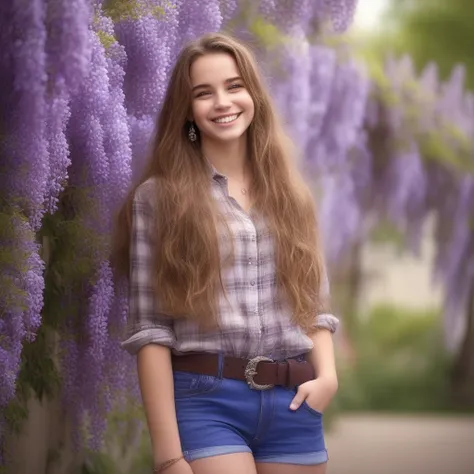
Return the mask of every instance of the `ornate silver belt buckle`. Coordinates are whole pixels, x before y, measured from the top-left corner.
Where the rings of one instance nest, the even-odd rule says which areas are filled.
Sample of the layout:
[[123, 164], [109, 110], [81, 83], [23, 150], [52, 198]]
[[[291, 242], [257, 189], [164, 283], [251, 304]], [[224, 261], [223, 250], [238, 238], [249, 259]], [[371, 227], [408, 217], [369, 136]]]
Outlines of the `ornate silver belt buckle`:
[[262, 356], [258, 356], [248, 361], [244, 374], [248, 385], [251, 389], [260, 390], [268, 390], [274, 387], [272, 384], [264, 385], [257, 384], [254, 380], [254, 378], [257, 374], [257, 370], [256, 370], [258, 363], [265, 361], [268, 362], [273, 362], [273, 360], [269, 358]]

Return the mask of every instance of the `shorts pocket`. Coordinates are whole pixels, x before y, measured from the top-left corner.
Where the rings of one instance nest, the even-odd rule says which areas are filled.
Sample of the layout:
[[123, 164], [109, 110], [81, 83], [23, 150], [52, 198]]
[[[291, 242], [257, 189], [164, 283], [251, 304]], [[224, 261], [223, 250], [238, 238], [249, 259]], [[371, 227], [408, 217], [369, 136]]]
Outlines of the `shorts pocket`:
[[218, 389], [222, 382], [222, 378], [211, 376], [179, 371], [174, 371], [173, 374], [175, 399], [188, 398], [194, 396], [210, 393]]
[[302, 407], [308, 411], [313, 415], [318, 417], [322, 417], [323, 415], [323, 413], [310, 407], [308, 403], [307, 403], [305, 399], [302, 404]]
[[[323, 413], [313, 408], [308, 404], [306, 400], [304, 400], [301, 405], [300, 408], [305, 410], [312, 414], [312, 415], [316, 416], [320, 418], [323, 416]], [[297, 392], [297, 388], [293, 388], [291, 391], [292, 396], [291, 399], [295, 396]]]

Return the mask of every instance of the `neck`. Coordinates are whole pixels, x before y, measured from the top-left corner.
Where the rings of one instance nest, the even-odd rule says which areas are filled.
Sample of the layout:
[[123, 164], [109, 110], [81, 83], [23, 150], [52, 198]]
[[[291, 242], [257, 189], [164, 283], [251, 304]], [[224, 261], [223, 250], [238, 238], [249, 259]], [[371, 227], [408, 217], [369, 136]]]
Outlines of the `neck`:
[[248, 164], [247, 149], [247, 141], [243, 139], [241, 140], [237, 140], [230, 143], [220, 143], [204, 141], [202, 143], [202, 150], [205, 157], [214, 167], [218, 172], [228, 177], [239, 180], [243, 180], [245, 176]]

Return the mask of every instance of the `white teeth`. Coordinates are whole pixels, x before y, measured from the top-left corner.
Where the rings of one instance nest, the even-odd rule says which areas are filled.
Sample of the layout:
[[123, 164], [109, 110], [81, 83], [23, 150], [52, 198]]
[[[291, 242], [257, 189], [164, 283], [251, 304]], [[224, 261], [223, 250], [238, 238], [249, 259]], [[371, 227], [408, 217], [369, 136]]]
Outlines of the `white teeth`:
[[238, 114], [230, 116], [229, 116], [222, 118], [213, 120], [214, 122], [219, 123], [229, 123], [237, 119], [238, 118]]

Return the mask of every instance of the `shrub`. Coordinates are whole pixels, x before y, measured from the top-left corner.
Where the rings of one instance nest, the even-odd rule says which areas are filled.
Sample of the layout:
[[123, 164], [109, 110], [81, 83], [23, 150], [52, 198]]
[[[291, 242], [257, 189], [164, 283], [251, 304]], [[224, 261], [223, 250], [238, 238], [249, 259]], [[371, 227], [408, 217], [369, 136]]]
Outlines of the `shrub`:
[[386, 305], [381, 305], [373, 308], [366, 319], [360, 321], [356, 331], [354, 343], [356, 354], [356, 360], [352, 365], [340, 363], [340, 387], [335, 404], [339, 410], [408, 411], [452, 411], [457, 408], [449, 402], [448, 391], [448, 372], [451, 361], [444, 347], [441, 314], [432, 310], [420, 311]]

